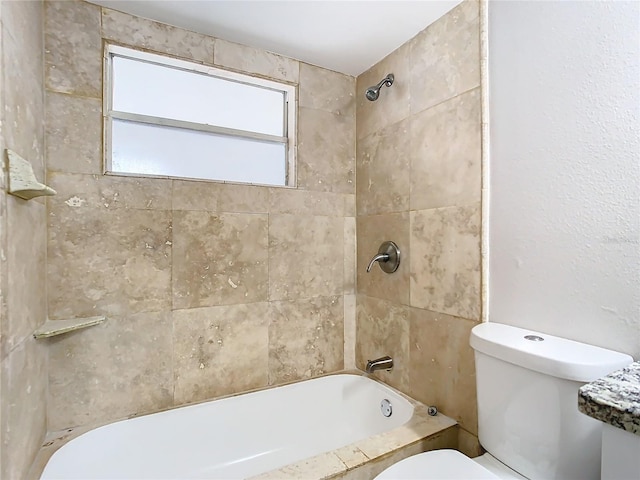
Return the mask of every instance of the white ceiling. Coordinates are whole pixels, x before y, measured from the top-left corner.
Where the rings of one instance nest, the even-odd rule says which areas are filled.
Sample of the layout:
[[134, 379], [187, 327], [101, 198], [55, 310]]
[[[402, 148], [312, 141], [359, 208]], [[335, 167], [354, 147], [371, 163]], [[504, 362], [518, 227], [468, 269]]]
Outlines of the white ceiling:
[[90, 0], [93, 3], [205, 34], [267, 50], [333, 70], [356, 76], [369, 68], [458, 4], [461, 0], [382, 1], [360, 0], [353, 1], [331, 0], [318, 1], [296, 0], [282, 1], [206, 0]]

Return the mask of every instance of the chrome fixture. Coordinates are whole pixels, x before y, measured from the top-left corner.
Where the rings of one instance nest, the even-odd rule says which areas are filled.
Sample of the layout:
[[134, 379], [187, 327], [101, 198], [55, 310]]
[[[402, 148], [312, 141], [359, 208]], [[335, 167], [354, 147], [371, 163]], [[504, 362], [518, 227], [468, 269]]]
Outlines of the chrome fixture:
[[365, 272], [370, 272], [375, 262], [379, 262], [380, 268], [386, 273], [393, 273], [398, 269], [400, 261], [400, 251], [398, 246], [393, 241], [385, 241], [380, 246], [377, 254], [372, 258]]
[[384, 356], [386, 357], [381, 357], [377, 359], [367, 361], [366, 370], [367, 373], [372, 373], [378, 370], [385, 370], [390, 371], [393, 367], [393, 359], [388, 356]]
[[366, 90], [365, 95], [368, 100], [373, 101], [377, 100], [379, 96], [381, 87], [385, 84], [388, 88], [393, 84], [394, 80], [394, 76], [391, 72], [375, 86], [370, 87]]
[[382, 415], [386, 417], [390, 417], [392, 414], [392, 406], [391, 402], [387, 399], [383, 399], [381, 402], [380, 406]]

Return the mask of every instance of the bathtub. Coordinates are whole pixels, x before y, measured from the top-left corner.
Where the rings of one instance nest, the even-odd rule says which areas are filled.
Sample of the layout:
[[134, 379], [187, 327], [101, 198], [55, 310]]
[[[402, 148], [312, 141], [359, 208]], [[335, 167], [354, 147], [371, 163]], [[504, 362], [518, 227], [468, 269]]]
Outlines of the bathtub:
[[[337, 374], [256, 392], [179, 408], [113, 423], [82, 434], [64, 445], [51, 456], [42, 474], [41, 479], [240, 479], [259, 475], [392, 430], [407, 424], [414, 414], [414, 404], [391, 389], [366, 377], [348, 374]], [[384, 416], [381, 407], [382, 400], [389, 400], [392, 410], [391, 416]], [[456, 424], [447, 417], [438, 416], [444, 429]]]

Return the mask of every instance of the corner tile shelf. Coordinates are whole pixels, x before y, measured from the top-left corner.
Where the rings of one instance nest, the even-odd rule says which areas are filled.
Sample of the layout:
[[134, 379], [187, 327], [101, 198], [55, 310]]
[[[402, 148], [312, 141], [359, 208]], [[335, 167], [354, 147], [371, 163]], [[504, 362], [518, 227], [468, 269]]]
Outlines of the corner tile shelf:
[[39, 328], [33, 334], [34, 338], [38, 339], [51, 337], [103, 323], [106, 319], [105, 315], [85, 318], [62, 320], [48, 320]]
[[15, 196], [27, 200], [42, 196], [53, 196], [57, 192], [48, 186], [38, 182], [33, 171], [31, 164], [12, 150], [6, 149], [9, 174], [8, 193]]

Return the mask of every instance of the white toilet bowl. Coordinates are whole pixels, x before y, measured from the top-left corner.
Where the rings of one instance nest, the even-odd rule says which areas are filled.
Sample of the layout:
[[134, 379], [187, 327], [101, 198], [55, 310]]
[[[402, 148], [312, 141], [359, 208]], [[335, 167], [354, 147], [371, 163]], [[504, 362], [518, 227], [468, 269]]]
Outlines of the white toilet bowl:
[[427, 452], [409, 457], [391, 466], [378, 475], [374, 480], [467, 480], [472, 479], [477, 480], [494, 479], [527, 480], [488, 454], [472, 459], [455, 450], [444, 449]]

